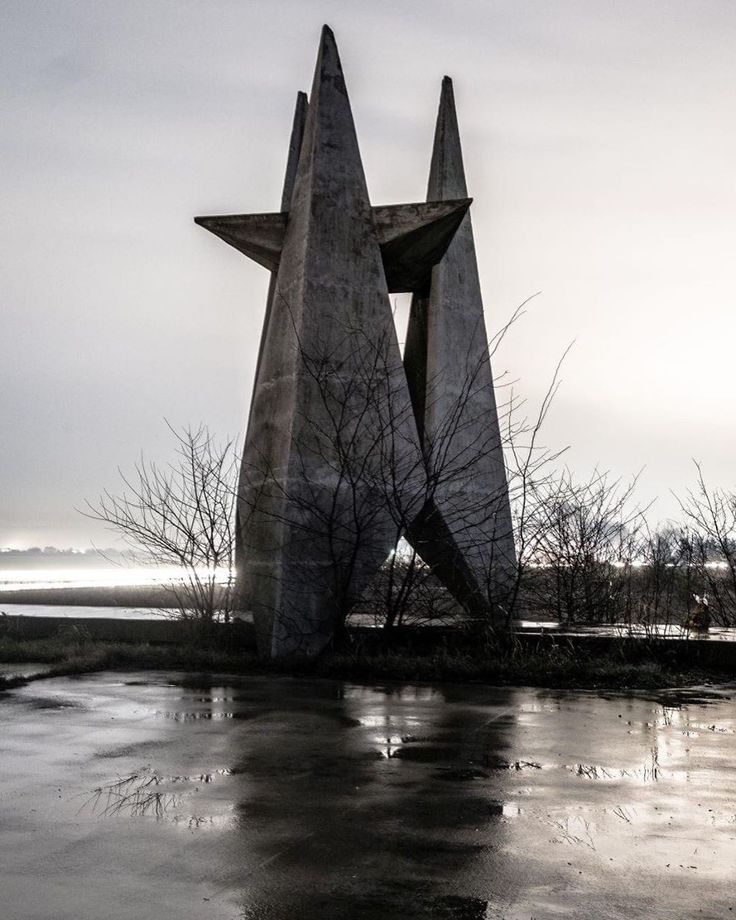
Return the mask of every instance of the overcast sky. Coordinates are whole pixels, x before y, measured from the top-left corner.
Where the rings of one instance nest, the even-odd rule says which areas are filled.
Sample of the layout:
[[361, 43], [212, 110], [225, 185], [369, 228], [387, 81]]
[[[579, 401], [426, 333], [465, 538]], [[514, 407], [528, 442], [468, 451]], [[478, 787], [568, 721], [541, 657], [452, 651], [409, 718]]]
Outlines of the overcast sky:
[[567, 463], [582, 474], [597, 464], [623, 476], [645, 468], [639, 488], [643, 502], [660, 495], [653, 517], [675, 514], [670, 489], [682, 490], [692, 478], [691, 457], [700, 457], [712, 482], [735, 487], [736, 215], [736, 5], [730, 2], [513, 0], [322, 2], [315, 0], [0, 0], [0, 185], [2, 192], [0, 383], [0, 546], [107, 544], [109, 539], [73, 509], [118, 481], [116, 467], [130, 468], [140, 454], [166, 460], [172, 443], [163, 419], [175, 425], [204, 422], [223, 437], [244, 429], [268, 279], [267, 272], [192, 223], [193, 215], [277, 209], [295, 94], [310, 87], [321, 24], [330, 23], [338, 40], [373, 203], [423, 199], [441, 77], [454, 77], [489, 330], [500, 328], [520, 301], [541, 291], [494, 361], [497, 375], [505, 370], [534, 407], [567, 343], [576, 339], [546, 431], [550, 446], [571, 445]]

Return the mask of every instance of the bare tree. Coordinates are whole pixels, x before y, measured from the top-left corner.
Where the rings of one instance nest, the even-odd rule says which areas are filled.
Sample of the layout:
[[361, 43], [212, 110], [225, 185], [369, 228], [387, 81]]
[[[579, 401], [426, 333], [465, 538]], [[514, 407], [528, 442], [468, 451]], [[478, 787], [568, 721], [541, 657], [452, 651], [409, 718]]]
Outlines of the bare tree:
[[691, 533], [687, 527], [671, 524], [654, 531], [644, 521], [636, 553], [637, 565], [628, 568], [630, 602], [622, 618], [626, 624], [632, 626], [637, 632], [658, 636], [666, 633], [671, 626], [679, 627], [686, 621], [695, 588], [696, 570], [693, 564], [693, 542]]
[[217, 621], [229, 621], [232, 608], [234, 533], [234, 507], [236, 460], [232, 442], [217, 443], [204, 426], [177, 431], [169, 426], [176, 441], [176, 459], [164, 466], [142, 459], [136, 464], [132, 476], [120, 472], [123, 488], [119, 495], [106, 490], [95, 504], [87, 502], [87, 516], [106, 524], [120, 536], [129, 547], [136, 561], [157, 566], [173, 566], [180, 574], [165, 585], [178, 616], [207, 631]]
[[[505, 443], [516, 542], [517, 564], [513, 589], [509, 597], [506, 626], [511, 626], [511, 618], [521, 613], [528, 613], [530, 604], [526, 588], [531, 575], [538, 566], [541, 546], [547, 534], [539, 510], [546, 496], [556, 493], [554, 486], [558, 461], [568, 448], [553, 450], [540, 443], [543, 427], [560, 386], [560, 370], [571, 348], [572, 342], [565, 350], [556, 365], [551, 380], [535, 415], [530, 418], [525, 412], [525, 401], [518, 399], [512, 388], [505, 410]], [[519, 315], [518, 311], [502, 331], [504, 335]]]
[[636, 479], [628, 484], [612, 481], [607, 473], [596, 472], [586, 481], [576, 482], [569, 470], [563, 470], [559, 476], [546, 478], [541, 488], [534, 486], [534, 507], [528, 519], [534, 553], [524, 583], [525, 596], [542, 612], [562, 622], [613, 622], [623, 615], [631, 601], [630, 586], [631, 568], [637, 558], [640, 532], [644, 521], [643, 512], [632, 504]]
[[[736, 624], [736, 493], [719, 488], [712, 488], [707, 485], [701, 464], [694, 460], [696, 471], [696, 484], [679, 501], [680, 507], [689, 528], [687, 535], [692, 566], [699, 594], [707, 594], [714, 619], [719, 625], [730, 626]], [[693, 600], [690, 593], [688, 601]]]

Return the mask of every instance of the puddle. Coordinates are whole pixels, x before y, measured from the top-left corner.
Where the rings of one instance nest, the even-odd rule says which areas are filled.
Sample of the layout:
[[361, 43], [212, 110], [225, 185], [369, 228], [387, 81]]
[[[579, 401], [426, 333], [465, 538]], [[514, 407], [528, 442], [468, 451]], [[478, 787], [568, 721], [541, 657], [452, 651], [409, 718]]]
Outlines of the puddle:
[[402, 746], [392, 753], [391, 757], [422, 763], [432, 763], [445, 760], [452, 760], [457, 758], [459, 748], [455, 746], [432, 746], [428, 747], [410, 746]]
[[494, 817], [517, 817], [523, 814], [524, 810], [518, 804], [510, 802], [496, 802], [488, 803], [488, 813]]
[[736, 730], [732, 727], [726, 725], [714, 723], [713, 724], [699, 723], [691, 723], [693, 728], [718, 734], [732, 734], [736, 733]]
[[126, 757], [131, 757], [142, 758], [150, 752], [159, 750], [163, 747], [172, 745], [174, 740], [158, 740], [135, 743], [113, 748], [103, 749], [95, 753], [95, 757], [101, 759], [114, 759]]
[[572, 818], [565, 818], [561, 820], [550, 820], [546, 822], [554, 831], [554, 835], [551, 839], [552, 844], [559, 844], [583, 847], [595, 851], [596, 847], [592, 833], [592, 826], [586, 819], [577, 816]]
[[[346, 894], [339, 891], [330, 892], [329, 900], [308, 893], [298, 901], [298, 908], [288, 916], [356, 918], [400, 918], [404, 920], [529, 920], [529, 913], [519, 914], [496, 907], [488, 900], [472, 896], [454, 895], [432, 896], [418, 889], [418, 882], [413, 882], [401, 885], [382, 882], [371, 891]], [[273, 908], [255, 904], [241, 906], [240, 920], [280, 920], [287, 915]]]
[[[269, 920], [285, 917], [400, 917], [404, 920], [528, 920], [532, 917], [636, 916], [654, 902], [666, 916], [731, 916], [717, 911], [732, 890], [736, 827], [732, 772], [736, 751], [736, 703], [694, 706], [684, 699], [661, 701], [636, 696], [605, 703], [595, 694], [548, 695], [537, 691], [445, 687], [437, 700], [405, 700], [372, 688], [346, 691], [350, 704], [335, 703], [339, 685], [326, 681], [313, 690], [307, 681], [256, 679], [229, 687], [221, 676], [207, 690], [172, 690], [161, 675], [150, 689], [138, 684], [139, 672], [36, 683], [16, 694], [16, 711], [6, 706], [2, 734], [7, 764], [2, 799], [4, 827], [28, 827], [23, 838], [8, 833], [2, 864], [23, 867], [25, 887], [9, 912], [33, 898], [46, 898], [38, 915], [55, 916], [55, 891], [69, 892], [69, 860], [59, 858], [60, 846], [84, 847], [101, 862], [128, 872], [128, 890], [151, 901], [151, 916], [172, 913], [170, 898], [178, 916], [216, 914], [199, 897], [221, 892], [227, 914]], [[205, 867], [193, 877], [159, 894], [159, 868], [175, 875], [182, 865]], [[683, 880], [703, 877], [695, 908], [669, 880], [677, 872]], [[34, 881], [39, 864], [50, 877], [48, 892]], [[47, 796], [52, 820], [31, 809]], [[57, 712], [79, 703], [89, 707], [82, 714]], [[234, 721], [257, 712], [259, 723]]]
[[63, 710], [67, 709], [78, 710], [83, 710], [87, 708], [80, 703], [70, 699], [62, 697], [37, 697], [28, 700], [28, 704], [32, 709], [39, 710]]
[[491, 775], [482, 770], [471, 767], [460, 767], [456, 768], [449, 768], [439, 769], [433, 774], [435, 778], [447, 781], [468, 781], [480, 779], [489, 779]]
[[181, 795], [166, 789], [169, 779], [158, 772], [149, 768], [148, 767], [93, 790], [90, 796], [80, 809], [89, 808], [95, 813], [103, 817], [126, 815], [133, 817], [151, 816], [159, 819], [175, 808], [181, 799]]
[[226, 710], [218, 711], [207, 710], [185, 711], [176, 711], [156, 710], [155, 717], [183, 723], [202, 721], [213, 721], [234, 720], [243, 721], [255, 719], [260, 714], [253, 712], [244, 712], [237, 710]]
[[529, 769], [538, 770], [542, 770], [542, 765], [534, 761], [521, 760], [509, 761], [492, 756], [487, 756], [483, 761], [484, 766], [492, 770], [521, 772], [520, 771]]
[[203, 720], [205, 721], [234, 719], [237, 715], [232, 711], [209, 711], [205, 710], [199, 711], [159, 711], [155, 711], [155, 717], [169, 720], [177, 722], [191, 722]]
[[661, 692], [651, 698], [667, 709], [679, 709], [685, 705], [706, 705], [731, 699], [730, 695], [723, 692], [707, 691], [699, 689], [684, 689]]
[[240, 826], [240, 819], [237, 815], [231, 814], [203, 816], [197, 815], [177, 816], [172, 819], [172, 824], [179, 828], [193, 831], [208, 830], [227, 830], [236, 828]]
[[[645, 782], [657, 782], [662, 778], [663, 772], [660, 765], [657, 752], [653, 751], [650, 759], [640, 768], [616, 768], [595, 764], [576, 763], [565, 765], [565, 769], [577, 776], [587, 780], [612, 781], [623, 779], [635, 779]], [[676, 775], [672, 772], [668, 772], [668, 778], [672, 779]]]
[[[199, 790], [199, 785], [207, 785], [240, 772], [236, 769], [224, 768], [187, 775], [166, 775], [147, 765], [130, 774], [116, 779], [93, 790], [80, 809], [90, 808], [92, 812], [102, 817], [126, 816], [139, 817], [169, 818], [176, 823], [187, 822], [191, 825], [215, 827], [220, 820], [218, 816], [176, 816], [170, 815], [181, 803], [185, 796], [191, 795]], [[186, 786], [194, 787], [189, 789], [181, 788]]]

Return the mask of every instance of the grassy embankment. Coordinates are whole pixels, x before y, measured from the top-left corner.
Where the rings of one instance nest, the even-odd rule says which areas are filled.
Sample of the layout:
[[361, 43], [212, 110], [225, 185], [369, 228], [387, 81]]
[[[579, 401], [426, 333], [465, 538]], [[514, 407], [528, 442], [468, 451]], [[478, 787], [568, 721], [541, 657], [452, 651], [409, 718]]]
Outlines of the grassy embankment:
[[[549, 688], [612, 689], [656, 689], [729, 680], [732, 675], [713, 668], [703, 668], [662, 653], [649, 655], [641, 645], [635, 649], [624, 643], [614, 646], [605, 654], [589, 654], [569, 643], [469, 642], [460, 640], [419, 651], [408, 648], [367, 648], [357, 644], [348, 649], [327, 652], [316, 659], [262, 662], [253, 650], [200, 641], [160, 645], [89, 640], [83, 630], [69, 629], [53, 638], [35, 639], [8, 636], [0, 637], [0, 662], [18, 664], [37, 663], [44, 666], [40, 677], [88, 673], [103, 670], [163, 670], [242, 675], [272, 673], [366, 681], [375, 680], [423, 681], [469, 681], [500, 685], [536, 686]], [[7, 689], [33, 678], [0, 678], [0, 689]]]

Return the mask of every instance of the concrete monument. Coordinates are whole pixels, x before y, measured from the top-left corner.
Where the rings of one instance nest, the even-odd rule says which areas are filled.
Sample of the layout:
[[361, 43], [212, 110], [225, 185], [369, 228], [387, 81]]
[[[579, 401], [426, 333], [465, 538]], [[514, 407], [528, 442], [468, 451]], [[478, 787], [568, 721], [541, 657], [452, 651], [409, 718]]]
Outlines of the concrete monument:
[[[310, 98], [298, 95], [280, 212], [195, 218], [198, 223], [269, 270], [271, 277], [239, 484], [237, 508], [236, 589], [240, 610], [253, 614], [262, 655], [316, 654], [330, 641], [349, 608], [376, 573], [402, 534], [407, 532], [468, 610], [481, 609], [481, 571], [492, 553], [459, 536], [463, 488], [473, 502], [484, 487], [504, 483], [500, 441], [491, 461], [473, 467], [482, 480], [476, 489], [466, 472], [455, 487], [430, 488], [433, 457], [430, 434], [443, 405], [430, 412], [426, 381], [441, 367], [441, 348], [472, 348], [471, 363], [479, 353], [475, 325], [483, 323], [480, 294], [462, 274], [475, 267], [461, 159], [447, 173], [436, 150], [441, 176], [431, 184], [427, 202], [373, 207], [369, 200], [349, 101], [333, 33], [324, 27]], [[400, 354], [388, 293], [415, 292], [410, 350], [405, 367]], [[488, 393], [477, 397], [462, 424], [489, 423]], [[499, 532], [466, 514], [480, 542]], [[445, 274], [440, 271], [463, 227], [463, 241]], [[457, 436], [452, 443], [467, 453], [479, 438]], [[459, 328], [442, 346], [455, 312], [461, 315]], [[490, 365], [479, 358], [481, 382], [490, 380]], [[426, 322], [433, 309], [440, 311], [441, 323]], [[455, 378], [447, 381], [452, 399], [457, 389]], [[445, 535], [450, 549], [439, 551]], [[470, 317], [462, 318], [468, 298]]]

